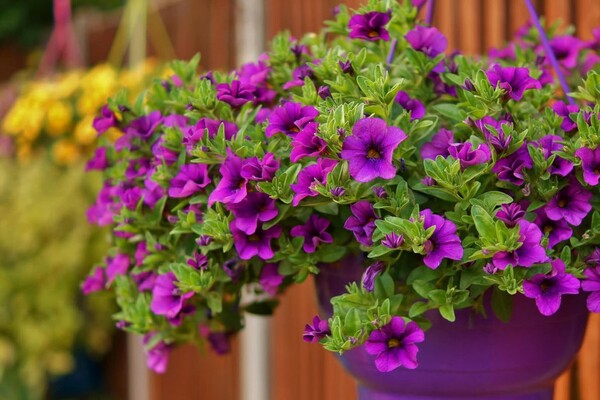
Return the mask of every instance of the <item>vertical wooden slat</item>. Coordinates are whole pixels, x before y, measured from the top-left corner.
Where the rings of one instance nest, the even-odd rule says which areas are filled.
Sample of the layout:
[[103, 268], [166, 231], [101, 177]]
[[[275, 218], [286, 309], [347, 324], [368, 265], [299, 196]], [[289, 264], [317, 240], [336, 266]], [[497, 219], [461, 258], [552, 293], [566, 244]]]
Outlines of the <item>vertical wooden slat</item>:
[[[487, 51], [491, 48], [501, 48], [505, 46], [508, 36], [506, 29], [507, 13], [506, 4], [506, 0], [495, 0], [493, 1], [483, 1], [482, 15], [484, 28], [482, 33], [483, 33], [484, 40], [483, 51]], [[467, 25], [470, 21], [466, 21]]]
[[572, 0], [554, 0], [550, 1], [545, 1], [543, 5], [544, 7], [538, 10], [539, 13], [545, 16], [546, 20], [546, 25], [549, 26], [554, 23], [559, 21], [561, 22], [560, 27], [564, 28], [572, 23], [571, 16], [571, 6], [573, 2]]
[[[529, 14], [524, 1], [522, 0], [508, 0], [508, 26], [509, 36], [512, 38], [515, 32], [525, 24], [529, 19]], [[536, 7], [538, 11], [539, 14], [539, 7]]]
[[581, 400], [595, 400], [600, 399], [600, 314], [591, 314], [590, 319], [583, 346], [578, 358], [578, 369], [579, 373], [578, 380], [580, 391]]
[[209, 350], [204, 354], [200, 354], [198, 350], [191, 346], [185, 346], [175, 349], [170, 356], [169, 367], [164, 375], [151, 374], [151, 400], [239, 400], [239, 374], [238, 370], [239, 354], [238, 342], [234, 339], [231, 354], [223, 356], [218, 355]]
[[317, 313], [316, 296], [311, 279], [304, 284], [292, 288], [282, 297], [280, 306], [273, 318], [272, 375], [273, 386], [271, 394], [273, 399], [300, 400], [309, 399], [313, 400], [338, 399], [352, 400], [356, 398], [356, 390], [354, 382], [335, 359], [334, 355], [326, 351], [318, 344], [304, 343], [301, 338], [305, 323], [312, 321], [313, 316]]
[[570, 370], [562, 374], [559, 378], [556, 383], [555, 387], [554, 400], [570, 400], [570, 391], [572, 375]]
[[592, 38], [592, 29], [600, 27], [600, 2], [597, 0], [572, 0], [576, 2], [575, 6], [576, 14], [576, 24], [578, 36], [584, 39], [588, 39]]
[[481, 9], [481, 4], [480, 0], [461, 0], [459, 3], [458, 9], [460, 21], [460, 28], [458, 31], [458, 46], [465, 54], [477, 54], [481, 52], [481, 36], [482, 38], [481, 25], [479, 24]]
[[448, 52], [451, 52], [458, 48], [458, 43], [459, 39], [457, 33], [459, 24], [456, 23], [458, 17], [457, 12], [456, 4], [454, 0], [439, 0], [435, 2], [435, 8], [433, 25], [437, 27], [448, 39]]

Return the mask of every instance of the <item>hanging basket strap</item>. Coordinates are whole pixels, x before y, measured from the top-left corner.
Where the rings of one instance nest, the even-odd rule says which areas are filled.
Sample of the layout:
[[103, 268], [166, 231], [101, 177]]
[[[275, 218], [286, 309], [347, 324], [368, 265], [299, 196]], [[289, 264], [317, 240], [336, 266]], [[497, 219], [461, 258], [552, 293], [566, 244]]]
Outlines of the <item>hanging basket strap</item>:
[[[126, 50], [129, 49], [129, 55], [128, 60], [131, 67], [146, 59], [147, 39], [147, 35], [149, 35], [153, 45], [160, 57], [167, 59], [171, 59], [175, 57], [175, 53], [167, 31], [161, 18], [159, 11], [156, 7], [156, 2], [151, 3], [149, 13], [149, 7], [148, 0], [127, 0], [120, 23], [108, 56], [108, 61], [116, 67], [120, 67], [123, 63]], [[152, 25], [152, 29], [148, 29], [148, 18]]]
[[83, 64], [83, 60], [71, 22], [71, 0], [53, 0], [53, 6], [54, 26], [47, 46], [42, 57], [38, 70], [37, 75], [45, 75], [50, 73], [54, 70], [57, 63], [62, 60], [68, 68], [72, 68], [81, 67]]

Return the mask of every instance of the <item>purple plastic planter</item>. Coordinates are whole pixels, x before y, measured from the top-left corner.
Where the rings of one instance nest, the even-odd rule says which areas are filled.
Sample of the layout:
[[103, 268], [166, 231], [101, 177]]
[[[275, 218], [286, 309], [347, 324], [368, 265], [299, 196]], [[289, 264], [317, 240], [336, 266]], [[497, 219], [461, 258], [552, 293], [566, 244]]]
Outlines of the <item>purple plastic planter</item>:
[[[552, 400], [554, 381], [570, 365], [582, 343], [588, 316], [584, 296], [563, 296], [562, 306], [553, 317], [544, 317], [538, 311], [533, 300], [517, 295], [515, 299], [512, 320], [508, 323], [502, 323], [488, 310], [488, 319], [467, 310], [456, 311], [456, 320], [453, 324], [445, 320], [436, 312], [429, 312], [428, 317], [434, 325], [425, 333], [425, 342], [420, 344], [418, 356], [419, 366], [414, 371], [401, 368], [389, 373], [382, 373], [376, 370], [373, 356], [367, 354], [362, 347], [346, 352], [340, 358], [347, 371], [358, 381], [360, 400]], [[360, 280], [360, 256], [334, 265], [322, 266], [321, 272], [316, 278], [317, 293], [322, 316], [330, 316], [332, 311], [329, 298], [344, 292], [345, 283]]]

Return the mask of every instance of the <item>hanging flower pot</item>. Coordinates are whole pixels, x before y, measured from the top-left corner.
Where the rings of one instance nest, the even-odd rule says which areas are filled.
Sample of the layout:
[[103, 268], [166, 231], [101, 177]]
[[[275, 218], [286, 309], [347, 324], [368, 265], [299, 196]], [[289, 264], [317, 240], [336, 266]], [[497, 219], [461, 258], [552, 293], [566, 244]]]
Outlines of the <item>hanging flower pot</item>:
[[[231, 73], [196, 73], [199, 59], [171, 64], [175, 75], [150, 87], [143, 97], [131, 104], [118, 97], [96, 122], [124, 132], [114, 145], [105, 140], [98, 154], [103, 156], [104, 187], [89, 214], [91, 222], [113, 226], [113, 247], [89, 278], [97, 290], [116, 290], [121, 308], [119, 326], [144, 335], [151, 368], [164, 372], [170, 350], [181, 342], [207, 342], [219, 353], [227, 351], [229, 338], [244, 326], [244, 312], [271, 314], [278, 294], [312, 274], [319, 276], [322, 305], [333, 302], [330, 312], [308, 324], [303, 338], [338, 353], [359, 381], [365, 398], [388, 398], [401, 386], [407, 399], [417, 395], [417, 386], [427, 387], [420, 395], [438, 399], [442, 392], [461, 399], [475, 392], [488, 397], [549, 395], [553, 378], [568, 365], [583, 335], [587, 310], [582, 291], [591, 292], [586, 305], [592, 312], [600, 309], [600, 226], [598, 153], [600, 146], [598, 110], [588, 104], [600, 101], [599, 73], [583, 66], [598, 44], [581, 43], [578, 70], [568, 70], [572, 57], [556, 57], [556, 70], [580, 87], [570, 98], [561, 96], [537, 32], [532, 29], [520, 38], [518, 50], [488, 58], [446, 54], [447, 40], [436, 28], [422, 25], [413, 2], [375, 1], [351, 14], [342, 6], [324, 35], [309, 35], [298, 41], [283, 33], [274, 39], [271, 52]], [[341, 264], [343, 280], [329, 282], [330, 264]], [[362, 266], [349, 286], [346, 274], [354, 262]]]
[[[397, 369], [388, 373], [379, 372], [376, 360], [388, 365], [404, 358], [412, 345], [410, 327], [404, 323], [393, 325], [375, 340], [368, 340], [366, 346], [348, 351], [339, 358], [345, 368], [358, 382], [359, 398], [364, 400], [463, 399], [552, 400], [555, 379], [570, 365], [582, 343], [588, 316], [583, 295], [565, 297], [558, 312], [550, 317], [543, 316], [536, 307], [535, 302], [521, 295], [514, 298], [513, 310], [508, 321], [502, 321], [493, 314], [490, 297], [485, 297], [480, 310], [467, 309], [458, 311], [454, 322], [447, 321], [437, 312], [427, 312], [426, 316], [431, 322], [431, 327], [426, 333], [426, 340], [418, 347], [418, 369]], [[361, 280], [363, 257], [351, 256], [336, 264], [322, 265], [315, 279], [321, 316], [328, 317], [332, 314], [331, 298], [344, 292], [347, 284]], [[383, 342], [389, 349], [383, 354], [372, 354]]]

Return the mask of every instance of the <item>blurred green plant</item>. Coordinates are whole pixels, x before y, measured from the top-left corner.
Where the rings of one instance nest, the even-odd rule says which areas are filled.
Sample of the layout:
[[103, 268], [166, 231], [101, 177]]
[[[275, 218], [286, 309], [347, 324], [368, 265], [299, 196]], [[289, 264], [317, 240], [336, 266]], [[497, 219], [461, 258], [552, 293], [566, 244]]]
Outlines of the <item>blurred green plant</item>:
[[76, 347], [83, 347], [92, 355], [100, 356], [110, 347], [113, 324], [111, 317], [113, 303], [110, 296], [82, 297], [79, 285], [93, 261], [98, 259], [106, 247], [103, 237], [106, 233], [88, 225], [85, 220], [86, 209], [99, 182], [85, 173], [83, 164], [61, 169], [47, 157], [38, 157], [27, 163], [17, 163], [9, 159], [0, 160], [0, 255], [0, 389], [0, 399], [23, 400], [35, 400], [44, 398], [47, 383], [52, 377], [69, 372], [73, 368], [72, 350]]

